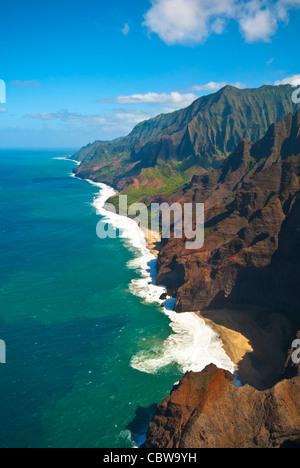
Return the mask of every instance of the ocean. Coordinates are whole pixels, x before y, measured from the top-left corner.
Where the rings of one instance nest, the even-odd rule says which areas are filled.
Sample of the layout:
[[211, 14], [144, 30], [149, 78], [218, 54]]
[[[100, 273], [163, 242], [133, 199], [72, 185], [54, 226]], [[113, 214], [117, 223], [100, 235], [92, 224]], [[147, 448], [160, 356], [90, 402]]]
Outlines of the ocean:
[[200, 370], [211, 362], [230, 370], [234, 370], [216, 333], [194, 314], [177, 314], [172, 310], [174, 302], [171, 298], [163, 305], [159, 299], [163, 289], [155, 286], [151, 278], [155, 275], [155, 259], [147, 250], [144, 238], [135, 223], [124, 218], [121, 222], [122, 232], [126, 232], [128, 239], [99, 239], [96, 234], [97, 223], [108, 221], [114, 225], [117, 220], [103, 209], [104, 202], [111, 192], [109, 187], [80, 180], [70, 176], [75, 163], [64, 158], [73, 151], [8, 151], [0, 150], [1, 261], [0, 266], [0, 339], [6, 342], [7, 364], [0, 364], [0, 412], [1, 418], [0, 447], [84, 447], [127, 448], [139, 446], [143, 441], [147, 425], [155, 409], [155, 405], [168, 395], [174, 383], [180, 379], [186, 370]]

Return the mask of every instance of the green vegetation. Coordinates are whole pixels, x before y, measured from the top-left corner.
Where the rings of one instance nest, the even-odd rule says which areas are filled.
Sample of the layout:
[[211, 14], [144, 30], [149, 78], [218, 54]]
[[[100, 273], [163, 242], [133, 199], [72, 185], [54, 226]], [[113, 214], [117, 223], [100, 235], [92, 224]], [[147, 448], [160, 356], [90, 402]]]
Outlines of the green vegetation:
[[254, 167], [256, 163], [256, 162], [255, 158], [251, 157], [250, 158], [247, 165], [246, 172], [247, 173], [249, 173]]
[[[95, 180], [109, 184], [123, 190], [124, 186], [128, 187], [127, 193], [131, 202], [146, 198], [150, 195], [174, 193], [195, 174], [205, 171], [209, 171], [220, 166], [226, 157], [233, 152], [240, 141], [245, 138], [253, 142], [263, 137], [271, 124], [280, 120], [286, 115], [296, 109], [291, 98], [292, 88], [289, 84], [284, 86], [266, 86], [256, 89], [238, 89], [228, 85], [216, 93], [199, 98], [187, 108], [168, 114], [163, 114], [137, 125], [128, 136], [108, 142], [97, 141], [85, 147], [72, 157], [83, 162], [76, 172], [83, 177], [91, 177]], [[247, 172], [254, 168], [255, 160], [251, 159], [248, 164]], [[142, 181], [148, 179], [147, 184]]]
[[[132, 186], [125, 192], [128, 197], [128, 205], [129, 205], [142, 200], [147, 200], [147, 198], [157, 195], [170, 195], [177, 192], [178, 190], [190, 180], [191, 175], [189, 171], [182, 173], [173, 169], [170, 165], [163, 164], [152, 168], [144, 169], [141, 175], [136, 179], [139, 186]], [[112, 203], [116, 204], [118, 197], [111, 198]]]

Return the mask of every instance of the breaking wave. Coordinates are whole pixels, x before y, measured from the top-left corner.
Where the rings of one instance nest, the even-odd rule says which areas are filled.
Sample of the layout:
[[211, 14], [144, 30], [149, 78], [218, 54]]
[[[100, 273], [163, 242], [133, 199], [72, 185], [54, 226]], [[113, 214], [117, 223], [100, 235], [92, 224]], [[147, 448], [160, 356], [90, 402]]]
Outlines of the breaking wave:
[[225, 352], [219, 334], [209, 326], [196, 313], [174, 313], [175, 299], [168, 296], [167, 301], [159, 298], [168, 291], [163, 287], [155, 284], [157, 260], [153, 254], [149, 251], [144, 233], [134, 220], [116, 214], [106, 210], [105, 203], [109, 198], [116, 194], [115, 190], [105, 184], [88, 181], [99, 188], [100, 192], [95, 198], [93, 204], [98, 214], [104, 217], [103, 221], [119, 229], [126, 245], [135, 252], [135, 258], [128, 263], [128, 267], [137, 271], [140, 276], [139, 280], [134, 278], [129, 286], [132, 293], [140, 298], [146, 303], [158, 304], [170, 320], [170, 326], [173, 332], [168, 338], [155, 348], [137, 353], [131, 360], [131, 365], [134, 369], [148, 373], [155, 373], [169, 365], [178, 365], [183, 372], [192, 371], [199, 372], [211, 363], [219, 367], [234, 373], [235, 366]]

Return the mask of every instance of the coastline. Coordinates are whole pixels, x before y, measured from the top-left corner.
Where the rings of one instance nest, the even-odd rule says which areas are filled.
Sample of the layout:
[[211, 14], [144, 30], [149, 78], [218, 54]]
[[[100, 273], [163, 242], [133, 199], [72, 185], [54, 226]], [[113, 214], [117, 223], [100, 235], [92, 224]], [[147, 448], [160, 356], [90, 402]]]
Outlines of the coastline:
[[[156, 265], [161, 243], [158, 239], [146, 238], [145, 234], [132, 219], [122, 217], [105, 209], [105, 202], [116, 193], [112, 187], [86, 179], [78, 179], [86, 181], [100, 189], [95, 195], [93, 203], [97, 214], [103, 217], [105, 222], [121, 229], [124, 233], [123, 242], [134, 254], [134, 258], [126, 265], [138, 273], [139, 278], [132, 280], [129, 286], [131, 293], [141, 298], [144, 302], [159, 306], [161, 311], [169, 318], [172, 332], [166, 340], [154, 349], [139, 352], [131, 358], [130, 366], [137, 371], [146, 373], [155, 374], [169, 365], [177, 365], [183, 374], [189, 371], [199, 373], [210, 364], [214, 364], [217, 368], [227, 370], [234, 375], [236, 387], [249, 385], [258, 390], [264, 390], [271, 387], [279, 381], [286, 355], [282, 347], [277, 345], [282, 339], [281, 327], [289, 326], [272, 313], [273, 320], [256, 320], [255, 315], [266, 314], [261, 308], [255, 311], [244, 306], [212, 311], [205, 310], [197, 313], [178, 313], [174, 311], [175, 300], [169, 296], [165, 301], [161, 297], [166, 295], [166, 289], [162, 286], [156, 286]], [[267, 330], [271, 321], [276, 322], [276, 330]]]
[[150, 237], [146, 237], [146, 240], [147, 246], [152, 255], [154, 255], [157, 259], [158, 257], [161, 246], [161, 236], [159, 233], [155, 233], [155, 238]]
[[116, 193], [113, 188], [105, 184], [86, 179], [77, 178], [91, 184], [101, 190], [94, 197], [93, 205], [98, 215], [102, 216], [105, 222], [120, 230], [125, 246], [134, 253], [134, 259], [128, 262], [127, 267], [136, 271], [139, 275], [139, 279], [133, 279], [129, 286], [131, 293], [141, 298], [145, 303], [155, 305], [170, 319], [170, 327], [172, 331], [169, 337], [156, 348], [141, 352], [132, 357], [130, 365], [137, 371], [154, 374], [169, 365], [177, 365], [183, 374], [188, 371], [201, 372], [208, 364], [214, 364], [220, 368], [227, 370], [233, 374], [235, 370], [235, 365], [225, 351], [219, 333], [193, 312], [178, 313], [174, 311], [175, 299], [169, 296], [165, 299], [167, 292], [166, 287], [156, 285], [156, 266], [160, 243], [158, 239], [146, 238], [144, 231], [140, 228], [134, 220], [120, 216], [105, 209], [105, 202]]
[[141, 352], [131, 358], [131, 366], [140, 372], [155, 373], [166, 366], [174, 363], [178, 365], [183, 373], [188, 371], [201, 372], [208, 364], [214, 364], [218, 367], [230, 371], [244, 385], [248, 383], [257, 388], [263, 388], [276, 380], [279, 376], [282, 362], [285, 356], [281, 350], [276, 350], [276, 359], [279, 365], [270, 366], [264, 364], [264, 352], [271, 358], [268, 348], [272, 349], [276, 340], [282, 339], [278, 331], [266, 337], [262, 330], [256, 327], [255, 332], [259, 338], [254, 340], [251, 325], [251, 312], [242, 306], [234, 310], [227, 310], [178, 313], [174, 311], [175, 299], [170, 297], [165, 298], [167, 293], [166, 288], [156, 285], [156, 265], [161, 243], [159, 235], [155, 234], [155, 238], [147, 237], [134, 220], [120, 216], [105, 209], [105, 202], [117, 192], [110, 186], [87, 179], [77, 178], [91, 184], [101, 190], [95, 197], [93, 203], [97, 213], [102, 216], [105, 222], [121, 229], [124, 234], [123, 242], [134, 254], [134, 259], [129, 262], [127, 267], [134, 270], [139, 274], [140, 278], [132, 280], [129, 286], [131, 293], [139, 297], [146, 303], [159, 306], [164, 314], [168, 316], [172, 333], [158, 349]]
[[76, 163], [77, 166], [81, 165], [80, 164], [80, 162], [75, 160], [68, 157], [55, 157], [52, 159], [57, 160], [63, 160], [70, 161]]
[[210, 326], [219, 334], [224, 346], [226, 353], [230, 358], [237, 368], [239, 363], [244, 357], [248, 353], [253, 353], [253, 348], [249, 340], [241, 333], [230, 328], [228, 328], [226, 321], [221, 320], [219, 324], [213, 321], [209, 318], [201, 314], [201, 312], [197, 312], [197, 315], [204, 320], [206, 324]]
[[264, 390], [273, 386], [280, 380], [283, 368], [286, 358], [286, 348], [285, 343], [289, 342], [289, 338], [292, 334], [291, 329], [291, 323], [288, 318], [281, 314], [259, 307], [240, 305], [242, 306], [232, 306], [224, 309], [203, 311], [196, 313], [220, 335], [220, 336], [227, 354], [235, 364], [237, 375], [242, 385], [248, 384], [259, 390]]

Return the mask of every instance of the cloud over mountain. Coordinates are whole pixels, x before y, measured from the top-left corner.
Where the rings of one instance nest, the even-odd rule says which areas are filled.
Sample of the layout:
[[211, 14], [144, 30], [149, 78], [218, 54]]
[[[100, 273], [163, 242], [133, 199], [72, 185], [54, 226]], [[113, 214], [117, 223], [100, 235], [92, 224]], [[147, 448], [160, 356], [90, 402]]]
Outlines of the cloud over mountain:
[[160, 105], [167, 106], [171, 108], [182, 108], [187, 106], [191, 104], [198, 96], [192, 93], [181, 93], [177, 91], [174, 91], [170, 93], [160, 93], [150, 92], [143, 94], [135, 94], [124, 96], [119, 96], [115, 98], [107, 98], [99, 99], [98, 102], [105, 103], [130, 104], [141, 104]]

